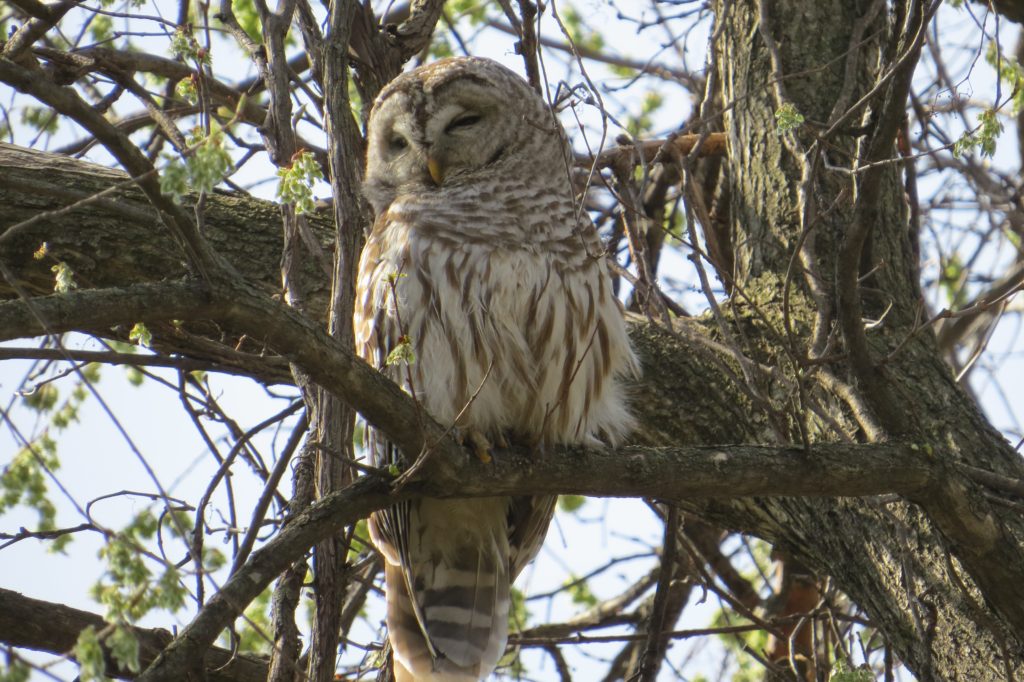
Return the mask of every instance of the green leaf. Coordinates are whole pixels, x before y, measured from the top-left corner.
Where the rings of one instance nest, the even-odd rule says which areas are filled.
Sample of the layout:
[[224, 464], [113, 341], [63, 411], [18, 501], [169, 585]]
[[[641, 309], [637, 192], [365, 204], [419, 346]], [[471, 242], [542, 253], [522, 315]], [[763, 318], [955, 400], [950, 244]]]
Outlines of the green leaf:
[[[56, 529], [56, 508], [49, 498], [47, 482], [47, 469], [53, 471], [59, 468], [60, 463], [57, 457], [56, 442], [46, 433], [19, 451], [4, 468], [0, 477], [0, 513], [20, 503], [35, 510], [39, 517], [38, 530], [44, 531]], [[59, 551], [69, 540], [50, 545]]]
[[77, 284], [74, 280], [74, 274], [70, 267], [62, 261], [51, 267], [51, 271], [55, 273], [55, 281], [54, 290], [59, 293], [67, 293], [73, 289], [77, 288]]
[[277, 169], [277, 175], [279, 179], [276, 195], [281, 202], [294, 205], [297, 214], [311, 213], [316, 209], [312, 191], [314, 183], [323, 179], [323, 174], [313, 154], [306, 150], [302, 150], [293, 156], [291, 165]]
[[150, 347], [152, 340], [152, 334], [148, 329], [145, 324], [137, 321], [129, 332], [129, 340], [144, 347]]
[[[174, 566], [169, 566], [163, 573], [153, 589], [152, 598], [152, 606], [174, 612], [184, 607], [188, 592], [182, 583], [179, 571]], [[210, 551], [221, 556], [220, 565], [204, 563], [204, 568], [208, 570], [215, 570], [223, 565], [223, 554], [214, 550]], [[208, 556], [204, 551], [204, 557]]]
[[865, 665], [852, 670], [848, 668], [844, 661], [838, 660], [833, 668], [828, 682], [874, 682], [876, 676]]
[[115, 340], [111, 340], [107, 342], [114, 351], [127, 354], [133, 354], [137, 352], [138, 348], [131, 344]]
[[664, 102], [664, 97], [659, 93], [654, 91], [650, 91], [645, 94], [641, 103], [640, 114], [635, 116], [631, 115], [627, 120], [626, 128], [630, 135], [635, 138], [642, 137], [650, 133], [654, 123], [654, 115], [662, 106]]
[[104, 640], [111, 653], [112, 658], [122, 668], [134, 672], [139, 672], [141, 668], [139, 658], [139, 641], [131, 629], [122, 623], [117, 625], [109, 635]]
[[58, 115], [51, 109], [46, 107], [27, 106], [22, 109], [21, 116], [21, 122], [41, 133], [51, 135], [57, 132], [59, 121]]
[[27, 682], [30, 676], [31, 672], [29, 667], [17, 660], [13, 660], [8, 664], [4, 664], [0, 663], [0, 682]]
[[[764, 669], [749, 656], [743, 654], [746, 649], [759, 652], [767, 650], [769, 637], [768, 633], [762, 629], [750, 632], [735, 634], [720, 634], [716, 636], [725, 649], [734, 655], [737, 666], [737, 670], [731, 678], [732, 682], [760, 682], [763, 678]], [[733, 612], [720, 609], [712, 620], [710, 627], [722, 627], [732, 625], [750, 624], [749, 620], [742, 618], [737, 618]]]
[[574, 513], [580, 509], [586, 503], [587, 499], [585, 496], [575, 495], [561, 495], [558, 499], [559, 510], [566, 512]]
[[[218, 131], [197, 140], [197, 144], [191, 157], [186, 160], [189, 183], [194, 190], [200, 192], [209, 192], [225, 177], [232, 164], [230, 155], [223, 146], [223, 133]], [[199, 137], [194, 133], [193, 140]]]
[[575, 45], [581, 48], [588, 49], [599, 53], [605, 46], [604, 38], [600, 32], [592, 30], [585, 23], [582, 16], [576, 9], [569, 7], [561, 12], [562, 25]]
[[992, 108], [982, 112], [979, 116], [979, 127], [973, 132], [964, 132], [959, 139], [954, 142], [952, 149], [953, 157], [958, 157], [976, 148], [980, 149], [982, 156], [993, 157], [996, 147], [996, 141], [1003, 130], [1003, 124], [998, 118], [998, 112]]
[[946, 294], [947, 304], [950, 308], [957, 309], [967, 303], [967, 293], [963, 285], [964, 271], [964, 265], [958, 254], [954, 253], [951, 257], [943, 260], [938, 283], [941, 290]]
[[792, 103], [786, 102], [774, 113], [775, 117], [778, 134], [783, 134], [797, 128], [804, 123], [805, 119]]
[[454, 18], [458, 19], [467, 18], [472, 25], [478, 25], [484, 22], [486, 18], [486, 11], [488, 4], [485, 0], [450, 0], [446, 5]]
[[104, 674], [105, 666], [103, 651], [95, 628], [89, 626], [80, 632], [73, 650], [73, 655], [80, 667], [79, 677], [82, 682], [89, 682], [93, 680], [107, 680]]
[[565, 583], [573, 603], [581, 605], [589, 608], [595, 606], [598, 602], [598, 600], [591, 590], [589, 584], [586, 580], [581, 580], [575, 575], [571, 575], [570, 580]]
[[224, 132], [217, 129], [208, 135], [200, 128], [195, 128], [187, 140], [192, 152], [183, 162], [176, 159], [170, 160], [162, 172], [160, 178], [161, 192], [172, 198], [176, 203], [180, 203], [185, 194], [190, 190], [198, 192], [209, 192], [227, 175], [232, 166], [231, 154], [224, 147]]
[[369, 534], [367, 520], [362, 519], [356, 523], [348, 554], [348, 561], [355, 562], [360, 555], [369, 548]]
[[172, 35], [171, 39], [170, 48], [171, 52], [178, 57], [184, 60], [189, 60], [201, 63], [210, 63], [210, 54], [201, 46], [196, 38], [190, 25], [179, 26]]
[[525, 626], [529, 619], [530, 615], [526, 605], [526, 597], [522, 591], [512, 586], [509, 593], [510, 599], [509, 622], [510, 630], [516, 631]]
[[410, 338], [406, 335], [400, 336], [397, 344], [389, 353], [385, 361], [386, 365], [390, 366], [400, 364], [406, 364], [411, 365], [415, 363], [415, 352]]
[[986, 52], [986, 60], [993, 69], [997, 70], [999, 77], [1008, 87], [1013, 94], [1013, 113], [1019, 113], [1024, 107], [1024, 66], [1016, 59], [1000, 53], [996, 41], [991, 41]]
[[96, 42], [102, 42], [110, 39], [112, 35], [113, 25], [113, 21], [111, 17], [107, 15], [94, 14], [90, 19], [88, 31], [92, 40]]
[[96, 383], [100, 380], [101, 364], [96, 362], [85, 364], [81, 369], [82, 376], [88, 381], [92, 383]]
[[607, 66], [611, 72], [617, 77], [625, 79], [631, 79], [636, 78], [639, 73], [637, 69], [627, 66], [615, 64], [611, 64]]
[[184, 606], [187, 593], [181, 581], [181, 573], [172, 565], [162, 565], [162, 573], [155, 579], [144, 555], [140, 550], [145, 541], [154, 537], [160, 521], [150, 510], [142, 511], [118, 534], [110, 538], [100, 551], [100, 557], [106, 560], [106, 572], [91, 590], [92, 597], [106, 606], [106, 620], [113, 622], [134, 622], [153, 609], [177, 610]]
[[273, 591], [273, 587], [269, 586], [244, 610], [245, 617], [239, 620], [237, 630], [239, 641], [235, 643], [224, 640], [224, 646], [237, 646], [240, 651], [257, 654], [271, 654], [272, 643], [267, 641], [266, 633], [273, 632], [270, 617], [270, 601]]
[[176, 203], [180, 203], [182, 198], [188, 191], [188, 171], [184, 164], [177, 160], [171, 160], [160, 174], [160, 189], [162, 193], [168, 196]]
[[179, 80], [175, 86], [175, 92], [178, 97], [192, 104], [198, 103], [199, 95], [197, 80], [194, 74], [189, 77]]
[[24, 405], [38, 412], [50, 412], [54, 407], [59, 397], [59, 390], [51, 382], [37, 387], [29, 393], [22, 394], [22, 401]]
[[262, 43], [262, 27], [255, 4], [252, 0], [237, 0], [232, 4], [232, 9], [234, 16], [242, 28], [254, 42]]
[[1003, 124], [998, 118], [997, 112], [993, 109], [988, 109], [979, 114], [980, 128], [978, 134], [979, 145], [983, 156], [992, 157], [995, 151], [996, 141], [1003, 130]]

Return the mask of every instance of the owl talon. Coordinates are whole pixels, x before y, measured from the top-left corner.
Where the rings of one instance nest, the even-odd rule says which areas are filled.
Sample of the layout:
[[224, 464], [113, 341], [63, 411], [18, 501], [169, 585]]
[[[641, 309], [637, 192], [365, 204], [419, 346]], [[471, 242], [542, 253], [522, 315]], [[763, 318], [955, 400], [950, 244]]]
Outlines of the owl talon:
[[492, 445], [489, 439], [481, 432], [471, 429], [464, 432], [460, 441], [469, 446], [480, 461], [486, 464], [492, 463], [493, 459], [491, 452]]

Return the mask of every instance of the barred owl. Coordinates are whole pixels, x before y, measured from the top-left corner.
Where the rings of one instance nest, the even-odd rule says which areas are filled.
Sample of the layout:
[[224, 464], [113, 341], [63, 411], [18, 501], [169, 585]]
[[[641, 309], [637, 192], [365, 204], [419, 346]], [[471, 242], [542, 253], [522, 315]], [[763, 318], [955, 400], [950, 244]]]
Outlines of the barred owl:
[[[369, 119], [365, 192], [377, 216], [360, 262], [355, 317], [356, 345], [361, 356], [405, 388], [441, 425], [452, 425], [486, 462], [490, 446], [511, 439], [540, 451], [552, 445], [616, 442], [631, 426], [622, 381], [638, 372], [619, 304], [613, 294], [601, 243], [587, 215], [577, 208], [570, 180], [571, 151], [562, 128], [543, 101], [518, 75], [488, 59], [453, 57], [399, 76], [381, 91]], [[369, 520], [372, 540], [384, 556], [388, 623], [397, 680], [476, 681], [494, 671], [507, 641], [510, 583], [538, 552], [553, 511], [553, 496], [418, 500], [377, 513]], [[393, 463], [401, 456], [371, 429], [369, 443], [372, 461], [379, 466]]]

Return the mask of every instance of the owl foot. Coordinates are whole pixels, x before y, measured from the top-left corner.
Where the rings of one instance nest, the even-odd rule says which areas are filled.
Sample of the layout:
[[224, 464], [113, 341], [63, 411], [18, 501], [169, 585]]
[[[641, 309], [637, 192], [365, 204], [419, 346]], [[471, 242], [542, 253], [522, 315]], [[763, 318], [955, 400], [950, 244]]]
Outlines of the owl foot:
[[492, 449], [495, 445], [499, 448], [508, 448], [509, 444], [503, 434], [499, 432], [493, 442], [481, 432], [473, 429], [466, 429], [459, 432], [456, 439], [462, 444], [470, 447], [481, 462], [488, 464], [493, 461]]

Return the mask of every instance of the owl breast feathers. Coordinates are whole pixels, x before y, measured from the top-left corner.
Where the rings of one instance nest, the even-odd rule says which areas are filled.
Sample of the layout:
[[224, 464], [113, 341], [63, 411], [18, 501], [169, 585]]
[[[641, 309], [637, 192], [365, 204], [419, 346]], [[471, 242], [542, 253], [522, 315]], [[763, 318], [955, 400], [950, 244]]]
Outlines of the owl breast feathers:
[[[355, 320], [357, 349], [363, 358], [406, 388], [441, 425], [452, 425], [477, 444], [512, 439], [539, 449], [556, 444], [589, 444], [620, 439], [631, 426], [622, 381], [638, 372], [619, 304], [612, 292], [603, 247], [587, 215], [576, 207], [570, 179], [572, 155], [563, 130], [541, 98], [520, 77], [491, 60], [455, 57], [401, 75], [382, 90], [370, 115], [365, 192], [378, 215], [360, 261]], [[508, 630], [509, 584], [540, 549], [553, 508], [554, 497], [418, 500], [373, 515], [370, 534], [386, 561], [387, 620], [398, 680], [476, 680], [491, 673], [504, 651]], [[370, 431], [370, 456], [376, 465], [391, 464], [400, 456], [377, 434]]]

